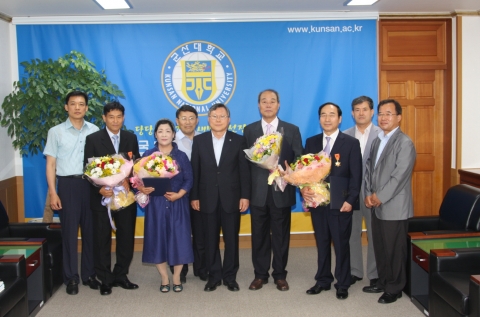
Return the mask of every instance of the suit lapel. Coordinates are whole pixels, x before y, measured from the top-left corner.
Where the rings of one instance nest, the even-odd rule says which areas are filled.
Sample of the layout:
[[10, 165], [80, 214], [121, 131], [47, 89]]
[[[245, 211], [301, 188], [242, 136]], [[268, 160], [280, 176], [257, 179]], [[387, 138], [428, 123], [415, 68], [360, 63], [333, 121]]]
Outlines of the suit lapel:
[[[256, 125], [254, 130], [254, 134], [255, 140], [262, 136], [263, 135], [263, 131], [261, 123], [261, 119], [260, 121], [258, 121]], [[250, 145], [251, 146], [254, 144]]]
[[212, 141], [213, 135], [211, 131], [206, 133], [208, 133], [208, 135], [206, 138], [206, 149], [209, 154], [211, 157], [212, 160], [212, 157], [215, 162], [216, 162], [215, 154], [213, 144], [213, 139]]
[[223, 162], [224, 162], [226, 158], [225, 157], [230, 153], [232, 146], [232, 139], [230, 134], [233, 132], [227, 131], [225, 135], [224, 141], [222, 149], [218, 166], [221, 166]]
[[103, 132], [101, 140], [103, 146], [104, 146], [108, 153], [112, 155], [116, 153], [114, 148], [113, 143], [106, 129], [104, 129]]
[[[385, 157], [389, 155], [392, 150], [396, 139], [401, 131], [400, 132], [400, 128], [398, 128], [388, 141], [387, 145], [386, 145], [381, 154], [375, 167], [379, 165], [380, 162], [384, 160]], [[375, 153], [375, 157], [376, 159], [376, 155]], [[377, 150], [378, 152], [378, 147]]]
[[[334, 157], [335, 154], [339, 154], [341, 151], [341, 147], [343, 146], [345, 137], [341, 131], [340, 131], [330, 152], [330, 156], [333, 157]], [[323, 142], [323, 135], [322, 137], [322, 144]], [[323, 148], [323, 143], [322, 145], [322, 150]]]

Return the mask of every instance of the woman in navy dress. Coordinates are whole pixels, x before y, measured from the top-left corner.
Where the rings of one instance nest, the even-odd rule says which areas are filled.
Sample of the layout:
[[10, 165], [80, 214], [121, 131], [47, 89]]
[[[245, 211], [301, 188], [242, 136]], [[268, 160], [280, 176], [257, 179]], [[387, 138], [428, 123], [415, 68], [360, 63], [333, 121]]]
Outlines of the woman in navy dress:
[[[168, 192], [163, 196], [150, 196], [150, 202], [145, 208], [144, 233], [144, 242], [142, 262], [155, 264], [162, 278], [160, 291], [165, 293], [170, 290], [170, 283], [167, 268], [167, 263], [174, 266], [173, 281], [173, 292], [180, 292], [184, 289], [180, 281], [180, 275], [183, 265], [193, 262], [193, 253], [191, 239], [190, 211], [188, 193], [193, 185], [193, 176], [191, 164], [186, 154], [178, 149], [177, 145], [173, 142], [175, 135], [174, 123], [167, 119], [160, 119], [155, 126], [155, 137], [157, 141], [154, 148], [148, 150], [142, 155], [144, 157], [158, 151], [171, 156], [177, 163], [180, 172], [171, 179], [171, 186], [172, 192]], [[139, 190], [145, 194], [149, 194], [155, 189], [151, 187], [140, 187]]]

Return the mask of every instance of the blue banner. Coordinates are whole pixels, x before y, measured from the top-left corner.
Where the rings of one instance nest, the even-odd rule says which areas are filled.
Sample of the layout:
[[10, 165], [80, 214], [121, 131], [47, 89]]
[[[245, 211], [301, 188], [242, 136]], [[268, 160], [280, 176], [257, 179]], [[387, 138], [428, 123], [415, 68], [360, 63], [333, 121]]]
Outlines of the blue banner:
[[[280, 118], [299, 126], [304, 143], [306, 138], [321, 132], [317, 115], [319, 105], [329, 100], [340, 105], [344, 113], [340, 129], [344, 130], [353, 125], [350, 103], [353, 98], [362, 95], [369, 95], [376, 102], [378, 91], [376, 20], [324, 20], [318, 21], [142, 24], [17, 25], [18, 58], [20, 62], [35, 59], [56, 59], [73, 50], [81, 52], [94, 62], [98, 70], [105, 70], [108, 79], [119, 86], [126, 97], [120, 101], [126, 108], [126, 127], [136, 132], [142, 152], [154, 145], [153, 128], [159, 118], [168, 118], [174, 120], [176, 108], [186, 103], [196, 107], [200, 115], [199, 132], [209, 131], [205, 115], [212, 104], [219, 102], [227, 104], [231, 111], [231, 130], [241, 134], [244, 126], [260, 119], [257, 101], [258, 93], [267, 88], [273, 88], [280, 93]], [[25, 218], [42, 217], [47, 188], [45, 177], [45, 158], [41, 155], [24, 157]], [[300, 199], [293, 211], [301, 211]], [[139, 209], [139, 216], [143, 216], [143, 211]], [[18, 73], [24, 74], [21, 67]]]

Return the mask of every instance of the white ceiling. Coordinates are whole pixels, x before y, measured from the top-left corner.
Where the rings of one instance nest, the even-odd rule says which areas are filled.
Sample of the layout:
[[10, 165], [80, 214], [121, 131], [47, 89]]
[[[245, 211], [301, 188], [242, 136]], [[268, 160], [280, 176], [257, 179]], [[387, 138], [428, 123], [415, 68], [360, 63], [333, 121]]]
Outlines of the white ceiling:
[[186, 14], [223, 14], [268, 13], [291, 14], [306, 12], [312, 13], [317, 12], [369, 12], [383, 14], [398, 14], [402, 13], [413, 14], [446, 14], [454, 12], [480, 12], [480, 0], [380, 0], [372, 6], [361, 7], [343, 6], [344, 0], [204, 0], [128, 0], [133, 8], [126, 10], [103, 10], [92, 0], [0, 0], [0, 14], [14, 18], [27, 18], [65, 16], [98, 16], [145, 15]]

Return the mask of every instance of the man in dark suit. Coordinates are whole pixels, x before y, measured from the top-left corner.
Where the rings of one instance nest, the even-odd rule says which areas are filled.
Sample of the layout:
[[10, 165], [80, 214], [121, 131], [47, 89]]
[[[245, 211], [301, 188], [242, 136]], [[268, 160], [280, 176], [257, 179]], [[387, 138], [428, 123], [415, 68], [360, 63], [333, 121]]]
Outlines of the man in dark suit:
[[406, 283], [406, 277], [408, 220], [413, 214], [413, 205], [411, 180], [416, 157], [415, 147], [411, 139], [401, 131], [399, 126], [402, 118], [402, 107], [396, 100], [388, 99], [380, 102], [378, 106], [378, 123], [382, 130], [372, 144], [371, 153], [366, 165], [365, 178], [365, 204], [367, 208], [372, 208], [372, 224], [373, 242], [379, 278], [375, 285], [364, 287], [363, 291], [369, 293], [383, 293], [377, 302], [385, 304], [393, 303], [402, 296], [402, 290]]
[[[107, 210], [101, 203], [102, 197], [109, 197], [113, 196], [113, 190], [104, 186], [100, 188], [92, 185], [91, 190], [90, 202], [93, 215], [94, 241], [95, 249], [94, 255], [95, 271], [102, 284], [100, 288], [101, 295], [110, 295], [112, 286], [119, 286], [125, 289], [137, 289], [138, 285], [131, 283], [127, 277], [130, 264], [133, 257], [135, 226], [137, 206], [135, 203], [119, 211], [112, 214], [117, 228], [116, 233], [116, 263], [112, 272], [111, 267], [111, 238], [112, 230]], [[110, 155], [117, 153], [132, 153], [132, 159], [140, 157], [137, 137], [132, 133], [121, 129], [124, 122], [124, 107], [118, 101], [105, 104], [103, 118], [106, 128], [90, 135], [86, 139], [84, 158], [85, 165], [89, 158]], [[128, 190], [130, 189], [127, 178], [122, 185]]]
[[[361, 236], [363, 219], [365, 219], [368, 240], [366, 269], [366, 273], [371, 285], [375, 285], [378, 279], [373, 246], [373, 242], [371, 224], [371, 210], [364, 205], [364, 177], [362, 177], [362, 189], [359, 196], [359, 209], [353, 211], [352, 218], [352, 231], [349, 243], [350, 247], [351, 273], [351, 284], [353, 285], [358, 281], [363, 279], [363, 257]], [[365, 173], [365, 166], [370, 154], [371, 145], [376, 138], [381, 129], [372, 123], [374, 113], [373, 106], [374, 108], [373, 100], [366, 96], [362, 96], [355, 98], [352, 102], [352, 115], [355, 121], [355, 125], [343, 132], [359, 140], [362, 154], [362, 160], [363, 176]]]
[[[318, 253], [318, 268], [315, 278], [317, 283], [306, 292], [311, 295], [318, 294], [323, 290], [329, 290], [334, 279], [331, 272], [331, 242], [333, 241], [336, 258], [335, 275], [337, 282], [334, 286], [337, 290], [336, 295], [337, 299], [346, 299], [348, 295], [348, 289], [350, 285], [350, 257], [349, 242], [352, 225], [352, 211], [358, 208], [358, 198], [360, 191], [362, 175], [362, 159], [360, 145], [358, 140], [339, 131], [338, 127], [342, 119], [342, 112], [339, 106], [331, 102], [327, 102], [320, 106], [318, 112], [323, 133], [306, 139], [305, 153], [318, 153], [323, 149], [326, 153], [330, 154], [332, 163], [330, 174], [326, 180], [330, 185], [330, 201], [329, 205], [310, 208], [312, 221], [314, 229]], [[312, 199], [313, 191], [308, 186], [300, 190], [304, 198], [308, 201]]]
[[[258, 290], [268, 282], [270, 265], [271, 261], [273, 269], [272, 275], [279, 291], [287, 291], [289, 286], [286, 280], [289, 245], [290, 240], [291, 208], [296, 202], [296, 188], [287, 184], [284, 191], [277, 190], [267, 182], [269, 171], [251, 163], [252, 194], [251, 205], [252, 249], [252, 259], [255, 277], [250, 286], [249, 290]], [[302, 142], [299, 127], [280, 120], [277, 116], [280, 106], [279, 94], [274, 90], [268, 89], [261, 92], [258, 97], [258, 106], [262, 116], [261, 120], [248, 125], [243, 129], [248, 148], [252, 146], [258, 138], [267, 133], [278, 131], [283, 134], [283, 142], [287, 143], [293, 154], [286, 156], [296, 157], [302, 155]], [[273, 250], [273, 263], [271, 260]], [[284, 162], [279, 162], [282, 166]]]
[[[216, 104], [209, 108], [208, 120], [212, 133], [204, 133], [194, 137], [191, 160], [194, 177], [194, 183], [190, 195], [192, 208], [201, 213], [205, 237], [205, 255], [208, 280], [204, 290], [208, 292], [213, 291], [222, 283], [231, 291], [239, 291], [239, 286], [235, 279], [239, 266], [239, 243], [240, 213], [248, 210], [250, 195], [250, 173], [248, 164], [243, 151], [246, 147], [244, 137], [235, 133], [227, 131], [230, 121], [230, 111], [224, 104]], [[220, 228], [222, 229], [225, 246], [223, 265], [221, 259], [219, 247]]]

